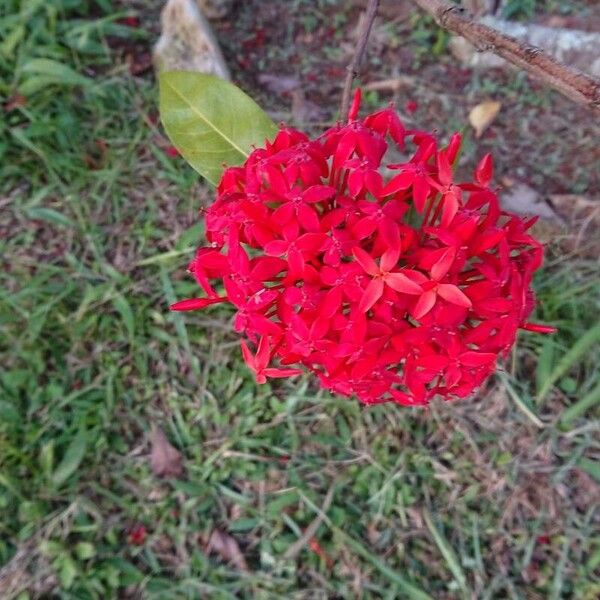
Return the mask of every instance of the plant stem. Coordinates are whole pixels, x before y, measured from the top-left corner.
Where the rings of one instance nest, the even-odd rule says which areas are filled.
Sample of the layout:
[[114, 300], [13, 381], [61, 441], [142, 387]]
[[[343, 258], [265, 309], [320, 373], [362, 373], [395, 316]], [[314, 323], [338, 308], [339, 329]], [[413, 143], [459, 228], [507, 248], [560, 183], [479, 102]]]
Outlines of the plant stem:
[[369, 0], [359, 35], [357, 46], [352, 60], [348, 67], [340, 107], [340, 119], [345, 120], [347, 116], [349, 106], [353, 80], [358, 76], [359, 72], [358, 70], [363, 59], [366, 49], [370, 33], [377, 11], [380, 0]]

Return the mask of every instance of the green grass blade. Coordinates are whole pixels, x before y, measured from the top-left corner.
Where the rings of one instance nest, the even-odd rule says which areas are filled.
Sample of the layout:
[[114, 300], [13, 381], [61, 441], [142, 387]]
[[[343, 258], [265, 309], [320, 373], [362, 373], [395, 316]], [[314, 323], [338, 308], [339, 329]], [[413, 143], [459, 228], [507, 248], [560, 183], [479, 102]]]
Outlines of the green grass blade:
[[406, 598], [409, 600], [434, 600], [428, 594], [403, 577], [398, 573], [389, 567], [382, 561], [367, 550], [364, 546], [337, 527], [332, 526], [332, 528], [337, 535], [343, 539], [345, 543], [349, 546], [359, 555], [369, 562], [386, 577], [392, 582], [396, 584], [403, 592], [402, 598]]
[[571, 538], [565, 538], [558, 563], [556, 567], [551, 590], [550, 600], [559, 600], [564, 597], [562, 594], [564, 578], [564, 572], [571, 542]]
[[506, 389], [510, 397], [519, 409], [539, 428], [544, 428], [544, 424], [529, 405], [522, 399], [510, 383], [505, 373], [497, 372]]
[[574, 465], [587, 473], [600, 483], [600, 461], [589, 459], [591, 458], [581, 457]]
[[62, 460], [56, 469], [52, 476], [52, 482], [57, 488], [66, 482], [77, 469], [84, 459], [87, 448], [88, 435], [86, 429], [81, 429], [72, 440], [68, 447]]
[[435, 525], [428, 511], [424, 510], [423, 517], [428, 528], [433, 537], [453, 576], [465, 596], [469, 595], [467, 580], [458, 558], [453, 549], [445, 538]]
[[561, 415], [560, 420], [563, 424], [568, 424], [596, 404], [600, 403], [600, 381], [596, 386], [582, 398], [567, 408]]
[[595, 325], [584, 334], [560, 360], [550, 375], [543, 384], [538, 395], [538, 403], [544, 399], [556, 381], [569, 371], [572, 366], [584, 355], [584, 353], [596, 343], [600, 341], [600, 320]]

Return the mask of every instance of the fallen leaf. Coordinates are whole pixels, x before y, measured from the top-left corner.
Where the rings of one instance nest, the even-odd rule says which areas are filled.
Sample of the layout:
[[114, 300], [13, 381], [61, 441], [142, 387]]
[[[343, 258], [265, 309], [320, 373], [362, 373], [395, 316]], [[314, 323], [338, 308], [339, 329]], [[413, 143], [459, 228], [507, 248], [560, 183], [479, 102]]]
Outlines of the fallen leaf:
[[588, 221], [596, 233], [600, 228], [600, 198], [589, 198], [573, 194], [556, 194], [549, 196], [549, 202], [556, 212], [568, 222], [576, 226]]
[[151, 444], [150, 465], [154, 474], [159, 477], [177, 477], [182, 475], [183, 471], [183, 458], [180, 452], [171, 445], [164, 433], [160, 428], [154, 428], [151, 439]]
[[292, 115], [294, 122], [300, 124], [311, 123], [325, 119], [327, 115], [326, 111], [323, 108], [311, 101], [306, 99], [304, 92], [300, 89], [291, 90], [292, 102]]
[[206, 544], [206, 553], [214, 553], [220, 556], [223, 560], [232, 564], [240, 571], [248, 571], [248, 566], [236, 540], [230, 535], [216, 528], [212, 532]]
[[151, 69], [153, 63], [152, 60], [152, 56], [150, 52], [141, 51], [139, 52], [133, 52], [126, 55], [126, 61], [128, 65], [129, 71], [134, 76], [142, 74]]
[[20, 94], [14, 94], [6, 100], [3, 107], [6, 112], [10, 112], [18, 108], [26, 106], [27, 102], [27, 98]]
[[498, 114], [502, 105], [500, 101], [484, 101], [473, 108], [469, 114], [469, 121], [473, 128], [474, 128], [476, 137], [480, 138], [483, 133], [492, 123]]
[[600, 198], [589, 198], [572, 194], [561, 194], [559, 195], [549, 195], [548, 202], [555, 212], [566, 224], [569, 234], [565, 239], [563, 231], [563, 246], [567, 252], [576, 252], [580, 255], [596, 260], [600, 252]]
[[266, 87], [270, 91], [277, 94], [283, 94], [288, 93], [300, 86], [300, 82], [298, 78], [291, 76], [282, 75], [267, 73], [263, 73], [258, 76], [258, 81]]
[[532, 216], [538, 216], [545, 219], [561, 222], [561, 218], [541, 196], [536, 190], [523, 183], [515, 183], [508, 191], [501, 196], [501, 204], [503, 209], [523, 215]]

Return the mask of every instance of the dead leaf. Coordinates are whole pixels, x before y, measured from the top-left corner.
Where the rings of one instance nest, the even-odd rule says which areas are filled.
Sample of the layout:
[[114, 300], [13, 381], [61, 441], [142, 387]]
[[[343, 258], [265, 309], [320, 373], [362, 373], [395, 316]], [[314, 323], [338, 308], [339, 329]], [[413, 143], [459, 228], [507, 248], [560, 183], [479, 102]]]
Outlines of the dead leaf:
[[538, 216], [544, 219], [551, 220], [557, 222], [562, 222], [561, 218], [541, 196], [537, 191], [526, 184], [522, 183], [515, 183], [508, 191], [501, 196], [501, 204], [503, 209], [523, 215], [532, 216]]
[[126, 61], [128, 65], [130, 73], [135, 76], [140, 75], [151, 69], [153, 63], [152, 60], [152, 54], [149, 52], [142, 51], [140, 52], [135, 52], [131, 53], [126, 56]]
[[500, 101], [484, 101], [473, 108], [469, 114], [469, 122], [475, 130], [475, 134], [477, 138], [480, 138], [483, 133], [492, 123], [498, 114], [502, 105]]
[[267, 73], [263, 73], [258, 76], [258, 81], [266, 87], [270, 91], [277, 94], [283, 94], [288, 93], [300, 86], [300, 82], [298, 78], [291, 76], [282, 75]]
[[27, 102], [27, 98], [20, 94], [14, 94], [6, 100], [3, 107], [6, 112], [10, 112], [18, 108], [26, 106]]
[[326, 119], [327, 113], [323, 108], [311, 101], [306, 99], [304, 92], [300, 89], [291, 90], [292, 102], [292, 115], [294, 122], [299, 124], [312, 123]]
[[590, 221], [593, 228], [597, 231], [600, 227], [600, 198], [594, 198], [592, 199], [578, 195], [572, 194], [557, 194], [548, 196], [550, 203], [557, 213], [563, 217], [568, 222], [577, 225], [586, 221]]
[[178, 477], [182, 475], [183, 471], [183, 458], [180, 452], [171, 445], [164, 433], [159, 427], [153, 429], [151, 440], [151, 444], [150, 465], [154, 474], [159, 477]]
[[236, 540], [230, 535], [216, 528], [212, 532], [206, 544], [206, 553], [214, 553], [220, 556], [223, 560], [232, 564], [240, 571], [248, 571], [248, 566]]

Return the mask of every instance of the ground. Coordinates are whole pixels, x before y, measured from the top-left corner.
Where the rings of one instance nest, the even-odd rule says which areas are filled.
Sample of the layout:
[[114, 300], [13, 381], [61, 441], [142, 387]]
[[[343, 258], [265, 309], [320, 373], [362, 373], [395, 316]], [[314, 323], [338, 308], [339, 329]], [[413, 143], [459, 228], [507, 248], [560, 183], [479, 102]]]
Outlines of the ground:
[[[319, 391], [308, 377], [258, 387], [242, 363], [228, 313], [218, 310], [183, 317], [168, 311], [169, 303], [196, 290], [185, 271], [186, 259], [203, 238], [198, 209], [211, 201], [211, 192], [171, 149], [157, 122], [157, 87], [150, 66], [150, 50], [157, 33], [160, 3], [62, 0], [20, 2], [9, 0], [0, 9], [0, 265], [0, 597], [5, 598], [475, 598], [592, 599], [600, 596], [598, 362], [600, 272], [584, 242], [565, 254], [561, 241], [571, 232], [553, 231], [545, 268], [537, 279], [538, 318], [560, 328], [551, 339], [524, 334], [511, 360], [476, 398], [419, 410], [388, 405], [370, 408]], [[402, 87], [365, 94], [369, 108], [394, 100], [410, 126], [436, 128], [442, 137], [467, 128], [468, 111], [489, 97], [503, 102], [500, 115], [479, 141], [469, 134], [459, 168], [469, 170], [486, 150], [495, 153], [499, 182], [522, 181], [545, 195], [571, 193], [591, 200], [599, 195], [598, 125], [591, 114], [513, 71], [473, 73], [459, 67], [447, 51], [447, 36], [419, 13], [384, 1], [362, 82], [364, 86], [403, 76]], [[360, 4], [333, 0], [252, 1], [215, 25], [236, 80], [278, 120], [303, 121], [313, 131], [333, 122]], [[512, 0], [513, 18], [540, 19], [560, 13], [585, 23], [594, 2]], [[555, 384], [540, 402], [539, 390], [550, 379]], [[167, 434], [169, 453], [159, 443], [158, 428]]]

